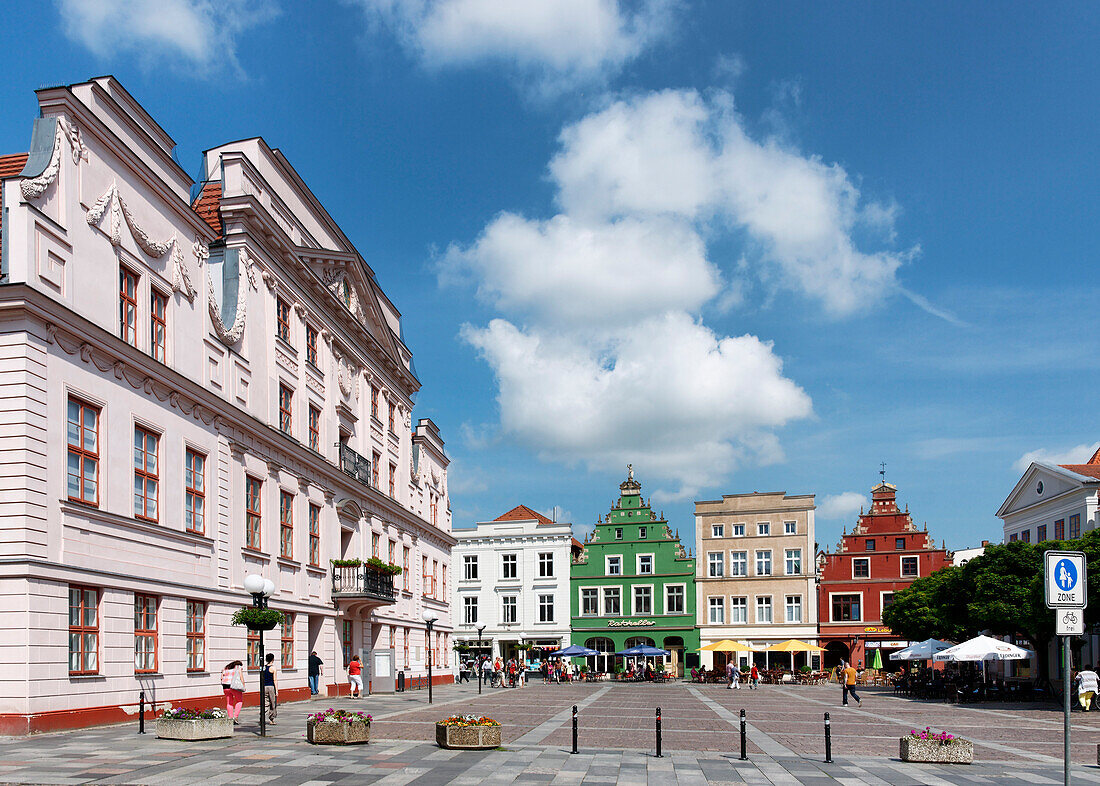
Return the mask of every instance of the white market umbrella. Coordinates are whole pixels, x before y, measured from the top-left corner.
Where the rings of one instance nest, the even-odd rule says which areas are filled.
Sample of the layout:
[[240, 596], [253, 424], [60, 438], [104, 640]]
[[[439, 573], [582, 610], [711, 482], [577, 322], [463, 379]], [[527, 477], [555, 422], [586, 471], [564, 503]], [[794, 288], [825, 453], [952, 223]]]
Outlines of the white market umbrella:
[[899, 651], [889, 654], [889, 659], [896, 661], [922, 661], [932, 659], [934, 655], [953, 647], [952, 643], [933, 638], [929, 638]]
[[948, 661], [984, 662], [991, 660], [1024, 660], [1032, 657], [1033, 653], [1010, 643], [1002, 641], [986, 636], [979, 636], [932, 655], [935, 662]]

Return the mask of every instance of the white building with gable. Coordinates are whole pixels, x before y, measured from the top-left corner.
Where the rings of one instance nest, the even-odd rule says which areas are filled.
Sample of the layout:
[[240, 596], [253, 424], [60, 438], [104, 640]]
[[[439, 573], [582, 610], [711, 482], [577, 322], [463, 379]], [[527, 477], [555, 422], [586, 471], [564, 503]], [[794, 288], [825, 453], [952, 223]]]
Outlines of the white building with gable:
[[1035, 543], [1051, 540], [1075, 539], [1100, 525], [1100, 449], [1083, 465], [1055, 465], [1042, 462], [1032, 462], [995, 514], [1003, 521], [1004, 543], [1019, 540]]
[[[346, 691], [345, 660], [360, 652], [376, 688], [388, 687], [397, 668], [423, 675], [429, 651], [441, 667], [451, 658], [448, 571], [452, 538], [444, 443], [431, 420], [412, 422], [412, 396], [419, 388], [397, 309], [380, 288], [373, 272], [284, 156], [257, 137], [216, 147], [203, 154], [203, 182], [195, 185], [173, 157], [173, 140], [113, 77], [41, 90], [29, 153], [0, 157], [0, 307], [2, 311], [0, 428], [0, 612], [5, 634], [0, 658], [0, 735], [133, 719], [140, 690], [161, 709], [170, 702], [204, 708], [222, 702], [217, 676], [226, 662], [238, 658], [258, 668], [258, 638], [228, 623], [234, 610], [251, 602], [242, 581], [254, 572], [275, 583], [269, 606], [284, 613], [283, 624], [265, 637], [281, 668], [281, 698], [306, 697], [306, 657], [315, 649], [326, 663], [325, 691]], [[258, 672], [250, 672], [248, 701], [255, 703]], [[429, 640], [424, 615], [438, 620]], [[402, 569], [395, 578], [383, 563]]]
[[[570, 568], [572, 553], [581, 546], [573, 537], [570, 524], [556, 522], [521, 504], [493, 521], [481, 522], [472, 528], [453, 530], [457, 542], [451, 554], [456, 575], [451, 596], [456, 641], [469, 646], [472, 652], [508, 659], [517, 656], [517, 645], [528, 644], [543, 650], [553, 650], [570, 645]], [[478, 628], [484, 626], [480, 647]]]

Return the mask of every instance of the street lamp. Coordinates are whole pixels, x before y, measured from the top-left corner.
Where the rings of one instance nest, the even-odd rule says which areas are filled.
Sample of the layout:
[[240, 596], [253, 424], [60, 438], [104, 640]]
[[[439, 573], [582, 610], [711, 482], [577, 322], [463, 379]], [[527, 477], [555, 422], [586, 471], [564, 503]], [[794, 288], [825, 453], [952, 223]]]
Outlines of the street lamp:
[[477, 666], [479, 681], [479, 696], [482, 692], [482, 686], [483, 662], [484, 656], [482, 650], [482, 635], [486, 625], [482, 625], [477, 628], [478, 634], [478, 651]]
[[427, 627], [427, 662], [429, 703], [432, 704], [432, 654], [431, 639], [432, 629], [438, 618], [432, 614], [431, 610], [425, 610], [422, 616], [426, 623]]
[[[244, 589], [253, 596], [253, 607], [263, 610], [267, 608], [267, 599], [274, 593], [275, 587], [273, 582], [257, 574], [251, 574], [244, 579]], [[266, 695], [263, 683], [263, 672], [265, 653], [263, 639], [263, 630], [259, 628], [259, 653], [260, 675], [260, 736], [266, 736]]]

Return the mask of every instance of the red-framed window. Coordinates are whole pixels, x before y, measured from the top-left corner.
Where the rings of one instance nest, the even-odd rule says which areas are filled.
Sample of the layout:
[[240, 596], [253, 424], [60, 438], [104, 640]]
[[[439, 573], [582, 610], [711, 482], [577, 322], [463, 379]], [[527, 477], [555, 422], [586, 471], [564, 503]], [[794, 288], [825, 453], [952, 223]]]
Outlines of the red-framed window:
[[409, 626], [404, 628], [403, 645], [404, 668], [409, 669], [409, 650], [410, 630]]
[[388, 431], [393, 434], [395, 430], [395, 415], [396, 405], [391, 403], [388, 408]]
[[289, 559], [293, 558], [293, 505], [294, 495], [285, 491], [280, 491], [280, 506], [279, 510], [280, 524], [280, 556]]
[[308, 442], [310, 449], [319, 452], [320, 444], [320, 410], [311, 404], [308, 409]]
[[292, 411], [293, 391], [287, 386], [280, 383], [279, 390], [279, 428], [283, 433], [290, 434], [292, 429]]
[[371, 417], [376, 420], [378, 420], [379, 397], [380, 393], [378, 388], [372, 385], [371, 388]]
[[157, 669], [157, 597], [148, 595], [134, 594], [134, 663], [135, 673], [155, 673]]
[[431, 593], [429, 577], [427, 571], [427, 556], [422, 555], [421, 575], [422, 577], [422, 594], [428, 597]]
[[408, 546], [403, 546], [402, 557], [402, 564], [403, 590], [409, 590], [409, 566], [410, 550]]
[[204, 534], [205, 516], [205, 466], [206, 456], [188, 447], [185, 452], [185, 526], [187, 531], [199, 534]]
[[396, 485], [397, 465], [392, 463], [389, 465], [388, 488], [388, 493], [391, 498], [396, 498], [396, 493], [395, 489]]
[[260, 551], [261, 547], [261, 497], [262, 481], [251, 476], [246, 476], [246, 547]]
[[151, 296], [150, 352], [153, 358], [162, 363], [166, 362], [166, 337], [167, 329], [166, 320], [168, 300], [168, 296], [152, 288]]
[[309, 564], [316, 567], [320, 565], [320, 507], [314, 504], [310, 504], [308, 513], [309, 525]]
[[380, 537], [379, 533], [372, 533], [371, 539], [372, 547], [372, 557], [376, 558], [380, 558]]
[[443, 639], [443, 643], [442, 652], [444, 664], [443, 665], [446, 669], [449, 665], [449, 635], [444, 633]]
[[285, 341], [290, 342], [290, 308], [288, 303], [282, 298], [277, 298], [276, 302], [277, 320], [277, 336]]
[[1047, 526], [1044, 524], [1037, 527], [1036, 542], [1041, 543], [1047, 540]]
[[440, 597], [444, 599], [448, 599], [447, 590], [447, 564], [441, 564], [441, 593]]
[[1059, 540], [1064, 539], [1065, 529], [1065, 519], [1059, 519], [1054, 522], [1054, 539]]
[[282, 619], [280, 648], [281, 656], [281, 667], [284, 669], [290, 669], [294, 667], [294, 625], [295, 615], [290, 612], [285, 612]]
[[341, 641], [342, 652], [345, 668], [350, 663], [352, 652], [352, 639], [353, 623], [349, 620], [342, 620]]
[[434, 526], [438, 526], [438, 500], [434, 493], [430, 492], [430, 523]]
[[154, 522], [158, 521], [159, 477], [159, 435], [140, 426], [135, 426], [133, 451], [134, 469], [134, 514], [136, 518]]
[[75, 585], [69, 585], [69, 675], [98, 674], [98, 650], [99, 636], [98, 613], [99, 589]]
[[1081, 535], [1080, 521], [1081, 519], [1080, 514], [1074, 514], [1069, 517], [1069, 539], [1078, 539]]
[[438, 561], [433, 559], [432, 564], [431, 587], [431, 593], [432, 597], [439, 597], [438, 592], [439, 588], [438, 583]]
[[247, 669], [251, 671], [257, 671], [261, 668], [260, 655], [260, 632], [248, 628], [246, 640], [246, 653]]
[[99, 448], [98, 431], [100, 415], [100, 409], [77, 399], [69, 398], [67, 409], [67, 491], [68, 499], [92, 505], [98, 507], [98, 490]]
[[206, 603], [199, 601], [190, 601], [186, 601], [186, 642], [187, 672], [200, 672], [206, 670], [205, 657], [205, 619]]
[[318, 367], [317, 340], [318, 334], [316, 328], [308, 324], [306, 326], [306, 359], [309, 364], [316, 368]]
[[136, 324], [137, 318], [137, 297], [138, 275], [120, 266], [120, 337], [127, 343], [136, 346], [137, 338]]
[[388, 541], [388, 562], [391, 564], [396, 564], [396, 543], [392, 539]]
[[378, 452], [373, 452], [371, 466], [372, 486], [377, 489], [380, 485], [379, 474], [379, 468], [381, 456]]

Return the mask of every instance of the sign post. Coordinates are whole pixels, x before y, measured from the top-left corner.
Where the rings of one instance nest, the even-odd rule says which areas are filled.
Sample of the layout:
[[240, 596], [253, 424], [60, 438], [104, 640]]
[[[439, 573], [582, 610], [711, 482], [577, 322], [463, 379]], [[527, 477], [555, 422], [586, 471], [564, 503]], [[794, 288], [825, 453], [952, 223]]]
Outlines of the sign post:
[[1084, 553], [1049, 550], [1044, 553], [1044, 582], [1046, 605], [1055, 610], [1056, 622], [1056, 634], [1062, 637], [1063, 653], [1064, 747], [1064, 785], [1070, 786], [1070, 713], [1072, 664], [1070, 642], [1071, 636], [1083, 634], [1084, 628], [1083, 610], [1087, 607], [1087, 571]]

